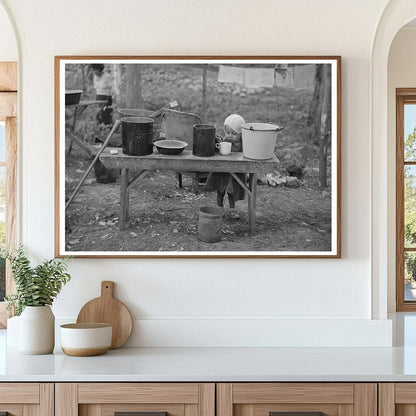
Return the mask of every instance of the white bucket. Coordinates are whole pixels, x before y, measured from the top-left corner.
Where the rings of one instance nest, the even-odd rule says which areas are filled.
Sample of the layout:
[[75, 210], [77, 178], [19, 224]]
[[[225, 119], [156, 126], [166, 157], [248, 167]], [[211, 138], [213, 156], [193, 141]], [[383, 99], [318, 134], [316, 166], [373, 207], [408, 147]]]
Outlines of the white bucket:
[[251, 159], [259, 159], [261, 160], [273, 158], [277, 137], [277, 132], [283, 128], [275, 124], [263, 123], [244, 123], [242, 126], [242, 137], [243, 153], [244, 157]]

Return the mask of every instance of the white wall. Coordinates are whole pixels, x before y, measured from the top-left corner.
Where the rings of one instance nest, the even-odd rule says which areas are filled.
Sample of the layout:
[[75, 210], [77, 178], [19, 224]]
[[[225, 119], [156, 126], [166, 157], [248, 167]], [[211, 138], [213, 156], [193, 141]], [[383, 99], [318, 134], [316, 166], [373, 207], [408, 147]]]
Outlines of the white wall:
[[416, 40], [416, 26], [403, 27], [395, 36], [390, 49], [388, 64], [388, 156], [387, 170], [389, 202], [388, 209], [389, 216], [388, 225], [388, 240], [389, 260], [388, 269], [389, 285], [388, 308], [390, 312], [394, 312], [396, 307], [395, 300], [396, 289], [395, 288], [395, 266], [396, 268], [395, 255], [396, 246], [395, 243], [395, 198], [396, 186], [395, 182], [396, 154], [396, 121], [395, 117], [396, 113], [396, 98], [395, 94], [396, 88], [416, 88], [416, 54], [414, 51], [414, 47]]
[[157, 259], [73, 259], [71, 269], [73, 279], [55, 303], [54, 310], [59, 319], [72, 320], [86, 300], [99, 295], [100, 280], [113, 280], [117, 283], [116, 295], [126, 303], [138, 321], [132, 345], [391, 345], [390, 323], [386, 319], [387, 303], [385, 298], [378, 299], [377, 320], [372, 320], [371, 241], [370, 57], [374, 33], [387, 0], [300, 0], [293, 2], [282, 0], [216, 0], [195, 2], [191, 0], [166, 0], [162, 3], [151, 0], [89, 0], [0, 0], [9, 7], [21, 40], [21, 148], [21, 241], [37, 255], [50, 258], [54, 252], [54, 122], [53, 55], [167, 55], [171, 54], [316, 55], [342, 55], [342, 259], [228, 259]]
[[18, 61], [18, 53], [16, 40], [12, 25], [8, 15], [7, 16], [6, 10], [2, 7], [0, 2], [0, 57], [0, 61]]

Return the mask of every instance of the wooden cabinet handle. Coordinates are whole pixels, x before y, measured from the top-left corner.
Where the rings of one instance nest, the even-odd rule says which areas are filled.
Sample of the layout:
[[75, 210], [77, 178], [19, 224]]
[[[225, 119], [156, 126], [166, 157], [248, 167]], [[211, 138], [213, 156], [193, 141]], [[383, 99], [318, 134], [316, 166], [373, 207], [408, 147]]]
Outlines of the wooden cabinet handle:
[[307, 412], [297, 411], [285, 411], [283, 412], [269, 412], [269, 416], [323, 416], [322, 412], [313, 412], [315, 411], [310, 412], [306, 411]]
[[162, 412], [143, 411], [139, 411], [135, 412], [116, 412], [115, 411], [114, 416], [167, 416], [167, 413], [169, 412], [160, 411]]

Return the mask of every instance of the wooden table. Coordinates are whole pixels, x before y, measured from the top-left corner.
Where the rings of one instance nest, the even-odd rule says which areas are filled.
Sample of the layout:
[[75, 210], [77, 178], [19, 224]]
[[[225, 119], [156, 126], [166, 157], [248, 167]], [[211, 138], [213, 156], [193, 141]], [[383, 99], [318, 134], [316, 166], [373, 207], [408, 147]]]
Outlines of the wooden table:
[[92, 105], [104, 105], [108, 102], [104, 100], [95, 100], [91, 101], [81, 101], [77, 104], [66, 105], [64, 109], [73, 110], [72, 116], [67, 119], [65, 124], [66, 130], [65, 130], [70, 140], [68, 154], [70, 153], [72, 148], [72, 144], [75, 142], [80, 148], [86, 152], [89, 157], [92, 157], [92, 153], [90, 148], [85, 144], [83, 140], [78, 137], [75, 133], [76, 128], [77, 124], [79, 118], [86, 109], [88, 107]]
[[[170, 170], [180, 172], [188, 171], [201, 172], [229, 172], [246, 191], [248, 195], [248, 212], [250, 231], [255, 233], [255, 217], [257, 186], [257, 174], [263, 172], [269, 172], [276, 168], [278, 161], [274, 154], [272, 159], [264, 160], [253, 160], [245, 158], [241, 152], [234, 152], [226, 156], [220, 155], [216, 155], [212, 157], [200, 157], [194, 156], [190, 150], [186, 150], [178, 155], [164, 155], [156, 152], [147, 156], [129, 156], [122, 153], [121, 149], [117, 149], [118, 153], [114, 154], [109, 152], [113, 149], [107, 148], [100, 157], [101, 162], [108, 168], [112, 168], [121, 169], [120, 184], [120, 215], [119, 226], [120, 230], [124, 230], [126, 221], [128, 217], [129, 203], [129, 191], [134, 184], [145, 176], [149, 171], [156, 170]], [[249, 178], [248, 185], [242, 182], [234, 173], [245, 173], [249, 174]], [[134, 170], [137, 174], [132, 178], [130, 178], [130, 170]]]

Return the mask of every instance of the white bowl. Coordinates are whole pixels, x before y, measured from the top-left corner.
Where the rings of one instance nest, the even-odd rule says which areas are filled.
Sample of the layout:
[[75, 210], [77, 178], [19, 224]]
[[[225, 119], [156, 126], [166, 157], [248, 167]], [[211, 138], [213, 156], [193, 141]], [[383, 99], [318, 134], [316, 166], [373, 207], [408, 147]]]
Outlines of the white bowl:
[[112, 326], [105, 323], [73, 323], [69, 324], [65, 324], [60, 326], [60, 334], [61, 348], [65, 354], [75, 356], [89, 356], [102, 354], [108, 350], [111, 346], [112, 336]]

